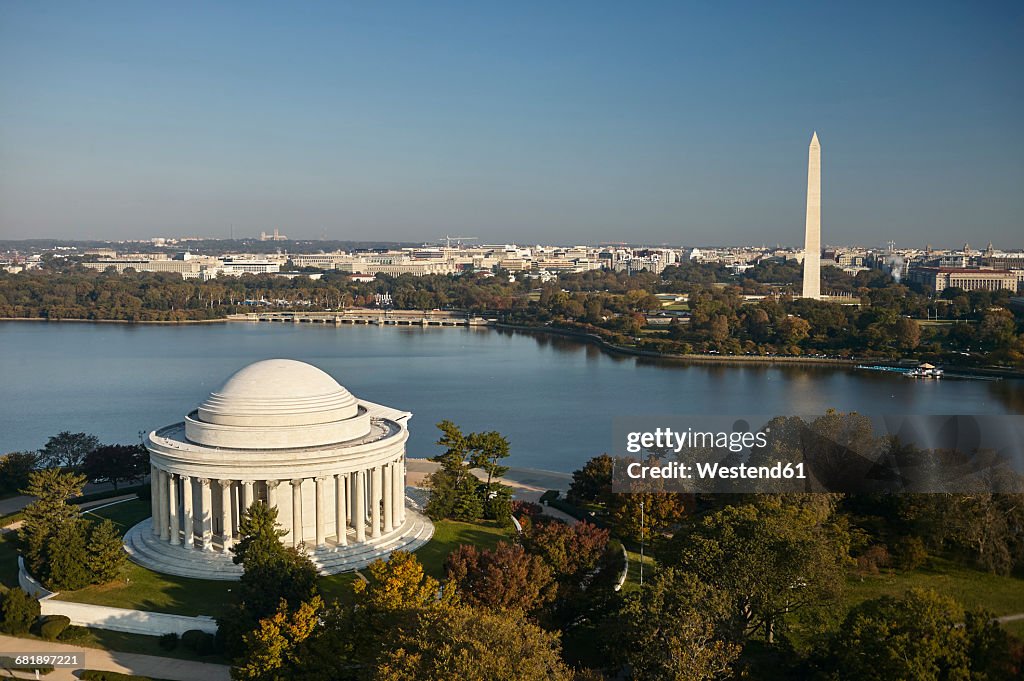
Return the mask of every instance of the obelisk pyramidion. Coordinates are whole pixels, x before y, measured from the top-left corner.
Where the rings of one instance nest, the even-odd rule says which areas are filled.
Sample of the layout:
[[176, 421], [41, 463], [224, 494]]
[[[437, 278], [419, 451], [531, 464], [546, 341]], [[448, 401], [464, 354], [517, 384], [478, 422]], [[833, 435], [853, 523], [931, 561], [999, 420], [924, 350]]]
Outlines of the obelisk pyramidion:
[[806, 208], [805, 244], [803, 266], [803, 298], [820, 299], [820, 255], [821, 203], [821, 150], [818, 138], [815, 131], [809, 146], [808, 177]]

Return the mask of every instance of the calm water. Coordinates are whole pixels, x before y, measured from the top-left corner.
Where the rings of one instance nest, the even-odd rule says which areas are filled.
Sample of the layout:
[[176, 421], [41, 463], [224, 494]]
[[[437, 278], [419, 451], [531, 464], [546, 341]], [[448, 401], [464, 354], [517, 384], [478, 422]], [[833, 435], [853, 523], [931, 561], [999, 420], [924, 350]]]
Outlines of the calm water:
[[434, 424], [447, 417], [469, 430], [496, 429], [512, 440], [511, 465], [569, 471], [611, 446], [611, 419], [617, 415], [664, 414], [814, 414], [831, 407], [871, 414], [995, 414], [1024, 412], [1024, 384], [1020, 381], [915, 381], [902, 377], [834, 369], [684, 365], [615, 357], [565, 339], [484, 330], [272, 325], [243, 323], [177, 326], [138, 326], [111, 324], [4, 322], [0, 324], [0, 368], [4, 397], [0, 417], [0, 452], [39, 448], [48, 436], [62, 430], [93, 432], [106, 442], [133, 442], [139, 432], [178, 421], [239, 368], [259, 359], [282, 357], [308, 361], [329, 372], [356, 396], [413, 412], [409, 454], [422, 457], [436, 452]]

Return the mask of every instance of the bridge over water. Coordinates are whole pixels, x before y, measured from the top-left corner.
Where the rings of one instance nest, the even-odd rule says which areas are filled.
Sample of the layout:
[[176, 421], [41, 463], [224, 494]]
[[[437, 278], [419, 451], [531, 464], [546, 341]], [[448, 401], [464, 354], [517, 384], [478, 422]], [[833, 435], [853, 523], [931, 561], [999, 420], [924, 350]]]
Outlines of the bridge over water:
[[437, 311], [382, 310], [362, 309], [340, 311], [316, 312], [266, 311], [234, 314], [227, 317], [229, 321], [331, 324], [338, 326], [345, 324], [393, 325], [418, 326], [485, 326], [494, 322], [487, 319], [456, 312]]

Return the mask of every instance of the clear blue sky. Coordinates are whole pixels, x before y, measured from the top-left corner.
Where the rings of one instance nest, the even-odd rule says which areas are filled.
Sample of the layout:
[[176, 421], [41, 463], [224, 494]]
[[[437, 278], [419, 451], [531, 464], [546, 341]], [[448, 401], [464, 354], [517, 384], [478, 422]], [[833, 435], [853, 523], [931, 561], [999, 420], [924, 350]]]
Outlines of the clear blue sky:
[[447, 233], [524, 243], [623, 240], [679, 244], [798, 243], [802, 240], [807, 144], [815, 128], [823, 145], [824, 243], [907, 244], [1024, 246], [1024, 6], [1021, 2], [681, 3], [424, 2], [342, 3], [12, 2], [0, 3], [0, 237], [117, 238], [183, 234], [248, 236], [276, 227], [295, 238], [431, 240]]

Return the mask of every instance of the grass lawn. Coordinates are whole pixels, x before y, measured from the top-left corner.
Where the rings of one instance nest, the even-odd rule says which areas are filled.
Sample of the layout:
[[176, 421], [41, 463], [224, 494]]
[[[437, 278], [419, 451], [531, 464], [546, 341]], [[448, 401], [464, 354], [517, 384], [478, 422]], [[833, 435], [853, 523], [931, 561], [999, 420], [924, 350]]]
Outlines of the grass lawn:
[[347, 572], [334, 575], [320, 577], [318, 581], [318, 588], [325, 601], [329, 601], [333, 599], [337, 599], [343, 602], [347, 602], [351, 597], [351, 584], [360, 578], [353, 572]]
[[[640, 580], [640, 552], [627, 549], [628, 562], [627, 577], [622, 590], [627, 591], [639, 588]], [[656, 569], [655, 560], [648, 550], [644, 557], [644, 577], [646, 583], [654, 576]]]
[[1000, 576], [966, 566], [941, 558], [932, 558], [926, 566], [912, 572], [889, 575], [867, 576], [862, 581], [856, 576], [850, 576], [845, 597], [846, 607], [851, 607], [865, 600], [885, 595], [898, 596], [910, 588], [926, 588], [951, 597], [967, 608], [983, 607], [996, 615], [1024, 613], [1024, 579]]
[[508, 538], [510, 530], [498, 526], [491, 522], [470, 523], [446, 520], [435, 522], [435, 533], [427, 544], [417, 550], [415, 554], [424, 568], [426, 573], [438, 579], [444, 578], [444, 564], [449, 553], [462, 544], [472, 544], [482, 548], [493, 548], [500, 540]]
[[102, 585], [91, 586], [75, 591], [61, 592], [55, 599], [75, 602], [194, 616], [199, 615], [219, 616], [223, 614], [235, 582], [194, 579], [158, 573], [129, 562], [125, 571], [124, 580]]
[[[199, 615], [218, 616], [225, 612], [226, 604], [235, 583], [227, 581], [204, 580], [161, 574], [128, 562], [123, 580], [101, 585], [96, 585], [75, 591], [62, 592], [56, 598], [60, 600], [194, 616]], [[86, 512], [85, 517], [91, 520], [111, 519], [122, 533], [151, 514], [149, 501], [134, 499]]]
[[151, 507], [149, 502], [137, 499], [133, 499], [128, 501], [118, 502], [111, 506], [101, 507], [84, 512], [83, 517], [89, 520], [100, 520], [107, 519], [112, 520], [122, 535], [133, 526], [151, 516]]

